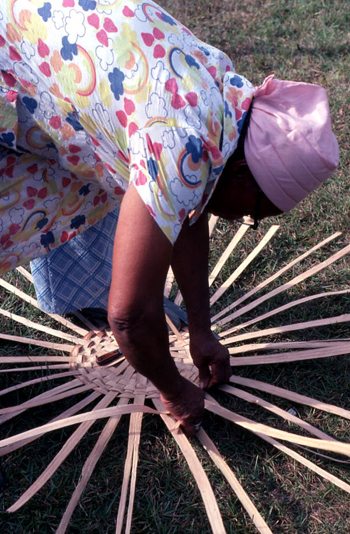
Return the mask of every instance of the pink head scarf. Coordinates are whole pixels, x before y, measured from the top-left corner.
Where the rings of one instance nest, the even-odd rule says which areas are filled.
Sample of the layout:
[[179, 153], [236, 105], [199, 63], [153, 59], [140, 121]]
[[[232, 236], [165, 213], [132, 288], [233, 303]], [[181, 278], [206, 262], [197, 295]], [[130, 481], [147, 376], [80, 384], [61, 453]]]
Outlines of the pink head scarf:
[[326, 92], [322, 87], [304, 83], [278, 80], [270, 75], [254, 94], [251, 117], [244, 148], [247, 163], [256, 181], [268, 198], [280, 209], [285, 212], [289, 211], [331, 175], [337, 167], [339, 156], [338, 144], [331, 128], [329, 108]]

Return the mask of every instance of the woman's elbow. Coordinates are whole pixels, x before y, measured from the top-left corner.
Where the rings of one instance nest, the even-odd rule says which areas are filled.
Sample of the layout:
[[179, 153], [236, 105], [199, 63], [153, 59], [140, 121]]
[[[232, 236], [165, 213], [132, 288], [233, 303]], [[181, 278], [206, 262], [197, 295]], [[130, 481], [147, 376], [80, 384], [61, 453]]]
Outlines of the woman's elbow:
[[137, 307], [126, 310], [115, 307], [109, 307], [108, 312], [108, 321], [111, 329], [117, 340], [122, 339], [126, 341], [132, 341], [141, 329], [142, 331], [142, 325], [144, 321], [144, 315], [141, 309]]

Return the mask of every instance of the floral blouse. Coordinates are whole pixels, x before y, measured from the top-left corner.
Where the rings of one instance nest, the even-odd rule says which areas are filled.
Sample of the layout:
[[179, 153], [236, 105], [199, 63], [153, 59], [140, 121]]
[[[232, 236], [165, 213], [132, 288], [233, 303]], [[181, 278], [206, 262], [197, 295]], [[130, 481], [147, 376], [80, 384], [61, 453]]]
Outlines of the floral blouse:
[[236, 74], [229, 58], [221, 51], [204, 43], [155, 3], [132, 0], [35, 0], [3, 0], [0, 10], [0, 272], [11, 269], [53, 249], [100, 220], [121, 201], [130, 183], [134, 185], [147, 208], [169, 240], [174, 244], [186, 216], [194, 223], [202, 212], [230, 155], [234, 152], [255, 88], [243, 77]]

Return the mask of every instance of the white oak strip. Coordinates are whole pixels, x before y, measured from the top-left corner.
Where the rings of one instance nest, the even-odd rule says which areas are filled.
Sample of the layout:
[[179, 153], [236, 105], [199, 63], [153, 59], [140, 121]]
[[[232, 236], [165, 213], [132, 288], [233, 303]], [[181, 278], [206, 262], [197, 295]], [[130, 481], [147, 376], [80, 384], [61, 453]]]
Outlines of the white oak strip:
[[230, 305], [221, 311], [212, 318], [212, 322], [216, 322], [218, 318], [224, 315], [230, 311], [234, 308], [241, 304], [256, 293], [261, 289], [266, 286], [279, 277], [285, 272], [320, 248], [341, 235], [341, 232], [337, 232], [332, 235], [319, 243], [289, 263], [264, 281], [259, 284], [254, 288], [250, 291], [235, 301]]
[[171, 292], [172, 286], [175, 279], [175, 277], [172, 269], [170, 265], [167, 275], [164, 290], [164, 296], [168, 298]]
[[[79, 411], [83, 409], [96, 399], [102, 395], [95, 391], [85, 398], [57, 416], [48, 422], [53, 422], [75, 415]], [[0, 457], [4, 456], [8, 454], [37, 439], [37, 437], [33, 437], [16, 443], [12, 445], [5, 447], [0, 450]]]
[[277, 225], [273, 225], [261, 241], [239, 266], [222, 285], [214, 294], [210, 299], [210, 305], [212, 306], [225, 292], [233, 283], [246, 268], [255, 258], [271, 239], [280, 227]]
[[350, 420], [350, 411], [312, 398], [310, 397], [293, 392], [284, 388], [277, 387], [270, 384], [252, 379], [248, 379], [237, 375], [231, 375], [230, 380], [232, 382], [272, 394], [285, 399], [323, 411], [345, 418]]
[[166, 321], [169, 326], [176, 337], [180, 344], [183, 348], [187, 346], [187, 344], [184, 339], [182, 335], [171, 320], [169, 316], [166, 313], [165, 315]]
[[[133, 506], [134, 498], [136, 487], [136, 473], [138, 462], [139, 445], [140, 439], [142, 420], [143, 413], [135, 413], [130, 415], [129, 433], [127, 451], [124, 467], [124, 472], [116, 523], [116, 534], [121, 534], [122, 532], [130, 480], [132, 475], [132, 483], [130, 486], [130, 493], [127, 522], [125, 530], [125, 534], [127, 534], [130, 530]], [[145, 394], [137, 394], [134, 399], [134, 403], [139, 404], [144, 404], [145, 400]], [[144, 380], [142, 384], [146, 385], [146, 380]]]
[[304, 349], [321, 348], [336, 345], [348, 341], [347, 339], [341, 339], [337, 340], [336, 339], [332, 340], [318, 340], [303, 342], [295, 341], [297, 342], [285, 342], [265, 343], [247, 344], [236, 347], [228, 348], [230, 354], [238, 354], [246, 352], [259, 351], [276, 350], [291, 349], [295, 349], [306, 348]]
[[10, 292], [19, 297], [23, 300], [29, 303], [35, 307], [38, 308], [38, 302], [32, 297], [28, 295], [21, 290], [15, 287], [15, 286], [0, 278], [0, 286], [1, 286]]
[[235, 336], [221, 340], [221, 344], [228, 344], [249, 339], [252, 339], [287, 332], [294, 331], [328, 325], [342, 323], [350, 321], [350, 314], [344, 314], [342, 315], [328, 318], [309, 321], [299, 323], [295, 323], [283, 326], [270, 328], [258, 331], [253, 331], [248, 333]]
[[[176, 442], [180, 448], [194, 477], [203, 500], [213, 534], [226, 534], [222, 519], [215, 496], [206, 474], [192, 446], [180, 428], [174, 429], [175, 424], [173, 418], [165, 414], [161, 414], [162, 419], [172, 434]], [[153, 403], [160, 412], [163, 407], [161, 401], [157, 399], [153, 399]]]
[[[211, 286], [232, 252], [236, 247], [241, 240], [244, 235], [249, 228], [249, 226], [242, 224], [227, 247], [218, 261], [216, 265], [209, 276], [208, 283], [209, 287]], [[174, 303], [180, 306], [183, 299], [181, 294], [179, 290]]]
[[[66, 388], [66, 391], [57, 395], [47, 395], [43, 398], [39, 399], [39, 401], [37, 397], [31, 400], [19, 405], [6, 408], [0, 410], [0, 414], [9, 414], [16, 413], [20, 410], [25, 410], [39, 406], [40, 406], [61, 400], [70, 396], [79, 394], [92, 389], [92, 385], [86, 385], [79, 387], [74, 387]], [[82, 383], [79, 381], [80, 385]]]
[[[89, 481], [98, 461], [101, 457], [113, 434], [121, 418], [121, 413], [110, 418], [102, 431], [92, 451], [84, 464], [80, 478], [58, 527], [56, 534], [64, 534], [66, 531], [70, 520], [85, 488]], [[124, 404], [130, 400], [126, 398], [120, 398], [117, 408], [122, 408]]]
[[311, 434], [321, 439], [337, 441], [331, 436], [320, 430], [309, 423], [297, 417], [269, 402], [255, 395], [253, 395], [242, 390], [225, 384], [220, 387], [221, 390], [255, 405], [257, 405], [292, 423], [293, 423], [302, 428]]
[[0, 285], [20, 298], [25, 301], [32, 305], [43, 313], [77, 333], [84, 336], [88, 333], [88, 331], [76, 325], [70, 321], [57, 314], [50, 314], [40, 309], [37, 300], [31, 297], [19, 289], [5, 281], [0, 278]]
[[245, 225], [241, 225], [240, 227], [218, 261], [216, 265], [209, 276], [208, 281], [210, 287], [214, 281], [224, 265], [229, 257], [249, 228], [249, 226]]
[[[316, 465], [316, 464], [308, 460], [293, 450], [289, 448], [272, 438], [258, 432], [253, 432], [260, 438], [274, 446], [300, 463], [332, 483], [338, 487], [349, 493], [350, 493], [350, 485]], [[219, 404], [212, 398], [213, 404]], [[311, 451], [315, 454], [320, 454], [313, 451]]]
[[76, 310], [72, 312], [89, 330], [90, 331], [98, 332], [99, 330], [91, 321], [78, 311]]
[[61, 370], [70, 368], [70, 364], [63, 364], [61, 365], [51, 365], [28, 367], [16, 368], [0, 369], [0, 373], [9, 373], [13, 372], [13, 373], [29, 371], [43, 371], [56, 369], [55, 370], [61, 369]]
[[[94, 421], [90, 421], [81, 424], [67, 440], [60, 450], [49, 464], [38, 478], [7, 511], [10, 512], [14, 512], [21, 508], [26, 503], [40, 490], [53, 475], [86, 434], [94, 423]], [[107, 407], [114, 399], [118, 394], [115, 392], [110, 392], [104, 396], [92, 411], [98, 409]]]
[[350, 443], [345, 443], [337, 441], [324, 440], [302, 436], [289, 432], [282, 431], [254, 421], [239, 415], [219, 405], [206, 401], [205, 404], [206, 409], [246, 429], [255, 433], [259, 433], [267, 436], [310, 447], [346, 455], [350, 457]]
[[53, 319], [70, 329], [74, 331], [84, 337], [85, 335], [89, 333], [90, 330], [83, 329], [82, 327], [76, 325], [72, 322], [58, 314], [46, 314], [49, 316]]
[[[137, 471], [139, 456], [139, 450], [141, 433], [142, 421], [143, 413], [135, 413], [130, 416], [133, 420], [132, 426], [132, 430], [134, 437], [134, 450], [132, 466], [131, 474], [130, 491], [126, 525], [125, 534], [130, 534], [131, 530], [132, 517], [135, 498], [136, 488]], [[141, 403], [140, 402], [144, 403], [140, 395], [135, 396], [135, 402]]]
[[63, 420], [41, 426], [2, 440], [0, 442], [0, 448], [17, 442], [29, 438], [43, 435], [47, 433], [61, 428], [65, 428], [85, 421], [95, 420], [105, 418], [113, 417], [125, 414], [136, 413], [140, 411], [147, 413], [156, 414], [160, 415], [158, 411], [147, 406], [137, 405], [130, 405], [126, 406], [120, 406], [98, 410], [94, 412], [90, 412], [70, 417]]
[[[40, 363], [49, 362], [69, 362], [71, 357], [61, 356], [25, 356], [19, 355], [21, 356], [8, 356], [0, 357], [0, 364], [11, 363], [29, 363], [42, 362]], [[40, 369], [40, 365], [35, 368]]]
[[212, 215], [211, 214], [208, 225], [209, 236], [211, 236], [214, 230], [216, 225], [219, 218], [218, 216]]
[[20, 266], [21, 267], [17, 267], [16, 270], [29, 281], [32, 283], [33, 283], [33, 277], [29, 271], [28, 271], [24, 268]]
[[215, 464], [222, 473], [228, 482], [256, 527], [261, 534], [272, 534], [272, 532], [255, 506], [241, 485], [233, 472], [220, 454], [213, 442], [201, 427], [196, 436], [199, 440]]
[[18, 336], [7, 334], [0, 333], [0, 339], [34, 345], [70, 353], [75, 345], [62, 344], [43, 341], [25, 337]]
[[215, 326], [223, 325], [232, 320], [255, 308], [259, 305], [284, 291], [293, 287], [303, 281], [316, 274], [344, 256], [350, 252], [350, 244], [336, 253], [326, 260], [318, 264], [301, 274], [295, 277], [291, 280], [273, 290], [233, 313], [217, 322], [216, 322]]
[[26, 387], [32, 385], [45, 382], [52, 380], [64, 378], [76, 375], [78, 371], [70, 371], [66, 372], [63, 372], [45, 376], [27, 381], [4, 389], [0, 391], [0, 396], [4, 395], [6, 394]]
[[337, 463], [350, 465], [350, 460], [340, 460], [337, 458], [328, 455], [322, 454], [306, 447], [305, 447], [298, 445], [297, 447], [302, 450], [306, 451], [321, 458], [323, 458], [331, 461]]
[[309, 296], [296, 300], [270, 311], [251, 320], [239, 324], [225, 331], [220, 333], [221, 336], [225, 336], [230, 334], [241, 329], [246, 328], [263, 320], [270, 317], [278, 314], [291, 308], [301, 304], [325, 297], [350, 293], [350, 289], [335, 291], [325, 292]]
[[340, 347], [333, 345], [329, 348], [324, 348], [301, 351], [297, 351], [289, 353], [272, 354], [261, 356], [241, 357], [243, 358], [235, 357], [230, 359], [230, 363], [231, 367], [235, 366], [250, 365], [257, 365], [277, 363], [285, 363], [297, 361], [304, 361], [312, 359], [325, 358], [349, 354], [350, 350], [350, 345], [344, 342]]
[[[45, 401], [49, 397], [58, 395], [73, 388], [78, 386], [80, 382], [79, 380], [74, 380], [65, 383], [61, 385], [44, 392], [34, 397], [31, 401], [35, 401], [36, 406], [40, 406], [40, 403]], [[18, 410], [11, 413], [3, 414], [5, 415], [0, 415], [0, 425], [18, 415], [24, 412], [27, 408], [22, 406], [27, 403], [23, 403], [17, 406]]]
[[40, 331], [47, 333], [53, 336], [58, 338], [67, 340], [78, 344], [82, 342], [82, 339], [74, 336], [54, 329], [29, 320], [18, 315], [8, 311], [0, 308], [0, 314], [13, 320], [19, 323], [34, 329]]
[[293, 458], [300, 463], [316, 473], [320, 476], [329, 481], [335, 485], [350, 494], [350, 485], [328, 472], [309, 460], [308, 460], [293, 450], [280, 443], [274, 439], [268, 436], [256, 432], [257, 437], [258, 436], [278, 449]]
[[183, 299], [182, 295], [180, 291], [178, 291], [175, 299], [174, 302], [176, 305], [180, 306], [183, 300]]

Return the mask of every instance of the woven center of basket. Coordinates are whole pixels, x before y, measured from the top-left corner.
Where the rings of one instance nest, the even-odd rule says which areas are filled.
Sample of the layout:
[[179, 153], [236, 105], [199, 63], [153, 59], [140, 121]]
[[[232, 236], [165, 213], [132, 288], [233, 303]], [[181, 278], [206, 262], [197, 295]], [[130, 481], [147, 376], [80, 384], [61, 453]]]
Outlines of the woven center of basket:
[[[93, 389], [105, 394], [111, 391], [117, 392], [119, 397], [131, 397], [141, 394], [145, 394], [147, 398], [159, 398], [159, 392], [151, 382], [135, 371], [122, 354], [118, 350], [118, 345], [110, 330], [97, 333], [91, 332], [83, 339], [81, 344], [74, 347], [71, 353], [70, 368], [77, 372], [77, 378], [85, 385], [91, 385]], [[185, 344], [174, 339], [170, 341], [170, 350], [180, 374], [192, 382], [198, 384], [198, 371], [192, 362]], [[113, 355], [117, 357], [110, 363], [102, 366], [97, 363], [97, 359], [107, 355]]]

